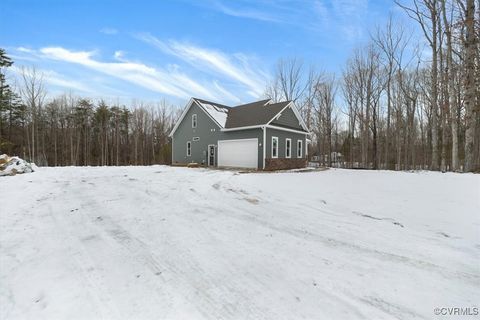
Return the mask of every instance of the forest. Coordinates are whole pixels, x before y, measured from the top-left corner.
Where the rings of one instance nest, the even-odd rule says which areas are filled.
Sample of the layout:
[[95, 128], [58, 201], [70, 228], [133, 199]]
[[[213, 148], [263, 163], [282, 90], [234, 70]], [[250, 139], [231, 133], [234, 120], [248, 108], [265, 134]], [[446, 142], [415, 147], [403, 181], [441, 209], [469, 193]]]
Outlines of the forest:
[[[317, 156], [322, 165], [375, 169], [480, 172], [480, 3], [474, 0], [413, 0], [408, 6], [402, 0], [395, 3], [411, 22], [407, 27], [392, 15], [386, 23], [370, 31], [368, 42], [354, 49], [338, 74], [328, 73], [317, 67], [305, 66], [300, 56], [280, 59], [277, 63], [271, 80], [265, 87], [264, 96], [276, 101], [292, 100], [301, 112], [311, 132], [310, 156]], [[68, 93], [54, 97], [47, 95], [43, 74], [33, 66], [21, 68], [21, 73], [14, 86], [6, 75], [14, 62], [6, 51], [0, 48], [0, 152], [17, 155], [43, 166], [132, 165], [168, 164], [171, 158], [171, 149], [168, 135], [183, 106], [175, 106], [165, 100], [155, 103], [135, 101], [128, 105], [98, 101]], [[414, 38], [411, 28], [419, 31], [422, 37]]]

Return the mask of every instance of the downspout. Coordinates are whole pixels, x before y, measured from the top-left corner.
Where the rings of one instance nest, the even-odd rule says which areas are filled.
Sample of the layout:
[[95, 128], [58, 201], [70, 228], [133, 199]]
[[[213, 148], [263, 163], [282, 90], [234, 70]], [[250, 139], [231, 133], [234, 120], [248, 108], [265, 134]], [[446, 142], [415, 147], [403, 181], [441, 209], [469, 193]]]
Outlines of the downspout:
[[263, 165], [262, 169], [265, 170], [265, 165], [266, 149], [266, 127], [264, 126], [262, 127], [263, 131], [263, 143], [262, 141], [263, 145]]
[[171, 141], [171, 167], [174, 163], [174, 139], [172, 134]]

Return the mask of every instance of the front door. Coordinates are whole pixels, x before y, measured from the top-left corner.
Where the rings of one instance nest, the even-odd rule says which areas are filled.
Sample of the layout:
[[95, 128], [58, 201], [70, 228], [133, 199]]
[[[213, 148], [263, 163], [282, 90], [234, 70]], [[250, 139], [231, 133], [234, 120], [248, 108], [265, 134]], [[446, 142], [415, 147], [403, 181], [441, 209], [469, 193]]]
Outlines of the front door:
[[215, 146], [213, 145], [209, 145], [208, 148], [208, 166], [215, 166]]

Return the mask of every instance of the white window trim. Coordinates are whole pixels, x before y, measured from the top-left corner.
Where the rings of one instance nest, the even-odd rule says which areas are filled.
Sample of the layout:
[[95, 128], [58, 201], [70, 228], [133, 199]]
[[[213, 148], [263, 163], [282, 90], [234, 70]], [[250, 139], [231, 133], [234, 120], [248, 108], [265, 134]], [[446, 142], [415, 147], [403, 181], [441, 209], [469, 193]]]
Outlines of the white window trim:
[[[274, 136], [272, 136], [271, 143], [271, 157], [274, 158], [278, 158], [279, 145], [279, 141], [278, 137]], [[273, 153], [274, 145], [273, 141], [276, 140], [276, 154], [274, 157], [274, 151]]]
[[303, 154], [303, 140], [297, 140], [297, 158], [302, 158]]
[[[292, 143], [291, 138], [286, 138], [285, 141], [285, 158], [291, 158]], [[289, 143], [289, 149], [288, 146], [288, 141]]]
[[197, 114], [193, 114], [192, 117], [192, 128], [196, 128], [197, 126]]
[[186, 148], [186, 153], [188, 157], [191, 156], [191, 148], [192, 146], [191, 141], [187, 141]]

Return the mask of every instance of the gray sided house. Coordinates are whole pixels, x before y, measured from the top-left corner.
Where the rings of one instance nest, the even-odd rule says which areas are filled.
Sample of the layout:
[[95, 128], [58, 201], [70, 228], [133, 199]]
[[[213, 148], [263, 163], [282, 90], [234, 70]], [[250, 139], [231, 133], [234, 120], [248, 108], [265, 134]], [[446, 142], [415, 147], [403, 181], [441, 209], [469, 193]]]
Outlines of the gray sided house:
[[190, 163], [196, 163], [207, 166], [216, 167], [249, 168], [262, 170], [271, 170], [306, 167], [308, 129], [292, 101], [274, 103], [269, 99], [232, 107], [192, 97], [170, 134], [172, 141], [172, 165], [184, 165]]

